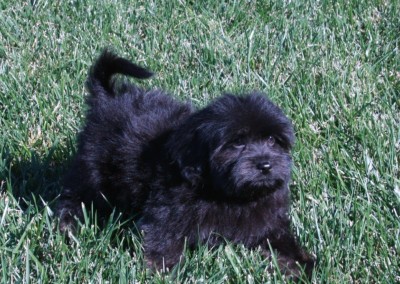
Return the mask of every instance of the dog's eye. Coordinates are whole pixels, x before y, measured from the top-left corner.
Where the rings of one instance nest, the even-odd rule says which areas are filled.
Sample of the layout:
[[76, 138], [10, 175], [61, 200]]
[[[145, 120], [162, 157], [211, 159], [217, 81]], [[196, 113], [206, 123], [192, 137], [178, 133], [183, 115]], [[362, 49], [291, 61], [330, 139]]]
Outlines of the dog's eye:
[[243, 149], [246, 145], [245, 141], [243, 140], [245, 139], [239, 138], [231, 142], [231, 147], [235, 148], [236, 149]]
[[267, 143], [269, 146], [273, 146], [275, 143], [276, 142], [274, 137], [273, 136], [269, 136], [267, 139]]

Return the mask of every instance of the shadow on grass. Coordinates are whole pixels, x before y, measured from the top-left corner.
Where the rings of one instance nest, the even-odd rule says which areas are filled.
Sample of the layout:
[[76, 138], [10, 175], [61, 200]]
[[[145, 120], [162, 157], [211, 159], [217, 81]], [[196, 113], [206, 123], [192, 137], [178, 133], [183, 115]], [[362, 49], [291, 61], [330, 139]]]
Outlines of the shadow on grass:
[[[33, 151], [27, 152], [24, 158], [12, 156], [9, 151], [2, 149], [0, 161], [0, 180], [1, 184], [0, 191], [6, 192], [15, 199], [21, 209], [28, 214], [40, 212], [45, 208], [50, 208], [54, 213], [58, 201], [58, 197], [61, 193], [63, 176], [68, 169], [71, 163], [75, 153], [71, 150], [74, 146], [66, 147], [56, 143], [44, 154]], [[134, 222], [135, 216], [130, 216], [126, 218], [122, 218], [120, 213], [113, 210], [109, 216], [99, 217], [95, 209], [91, 206], [84, 208], [84, 220], [77, 220], [77, 226], [85, 225], [89, 230], [93, 230], [98, 238], [101, 231], [106, 231], [102, 234], [111, 234], [115, 244], [119, 244], [119, 235], [134, 234], [136, 239], [140, 239], [140, 234]], [[130, 246], [124, 244], [124, 249], [130, 249]], [[94, 225], [93, 229], [90, 225]]]
[[43, 208], [46, 203], [52, 210], [56, 204], [56, 200], [61, 190], [61, 180], [64, 173], [70, 162], [72, 156], [64, 153], [67, 152], [65, 148], [56, 143], [48, 150], [46, 154], [40, 154], [32, 150], [22, 158], [13, 156], [7, 149], [3, 150], [1, 154], [1, 159], [3, 166], [0, 172], [1, 190], [8, 192], [18, 201], [21, 209], [25, 210], [30, 204], [35, 203], [38, 208]]

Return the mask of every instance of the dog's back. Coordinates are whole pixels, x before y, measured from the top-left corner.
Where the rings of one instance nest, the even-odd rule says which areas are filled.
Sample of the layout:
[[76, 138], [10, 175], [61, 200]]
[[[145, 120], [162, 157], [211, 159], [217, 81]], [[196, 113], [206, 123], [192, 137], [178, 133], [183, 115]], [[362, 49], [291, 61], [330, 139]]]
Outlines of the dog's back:
[[106, 50], [102, 53], [89, 72], [87, 86], [89, 94], [87, 101], [89, 107], [85, 126], [78, 138], [78, 151], [72, 165], [63, 182], [63, 191], [60, 197], [58, 212], [60, 216], [62, 229], [70, 227], [74, 221], [72, 216], [82, 216], [81, 202], [90, 207], [92, 203], [98, 212], [103, 212], [106, 217], [115, 206], [120, 211], [132, 215], [140, 211], [147, 193], [141, 182], [146, 171], [140, 163], [140, 158], [146, 145], [172, 129], [191, 113], [191, 108], [187, 105], [176, 101], [170, 96], [158, 90], [146, 91], [132, 84], [115, 82], [113, 76], [117, 74], [128, 75], [140, 79], [149, 78], [153, 73], [122, 58]]

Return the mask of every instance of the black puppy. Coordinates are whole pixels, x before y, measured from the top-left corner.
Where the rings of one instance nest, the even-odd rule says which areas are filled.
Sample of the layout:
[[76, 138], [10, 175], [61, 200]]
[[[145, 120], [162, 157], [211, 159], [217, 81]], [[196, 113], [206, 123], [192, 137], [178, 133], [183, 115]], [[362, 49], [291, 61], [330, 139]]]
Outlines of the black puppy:
[[270, 247], [276, 251], [279, 265], [284, 274], [299, 277], [303, 268], [309, 277], [314, 266], [314, 260], [300, 248], [291, 232], [288, 215], [289, 197], [288, 183], [290, 179], [291, 165], [290, 151], [294, 141], [292, 124], [279, 108], [261, 94], [253, 94], [241, 96], [224, 95], [202, 110], [195, 111], [188, 105], [177, 101], [160, 91], [145, 91], [133, 85], [126, 83], [115, 86], [112, 76], [118, 73], [140, 78], [150, 77], [152, 73], [106, 50], [91, 69], [87, 83], [90, 95], [87, 100], [89, 107], [85, 129], [79, 135], [77, 155], [71, 168], [66, 177], [57, 212], [60, 218], [60, 228], [65, 231], [75, 225], [74, 215], [82, 219], [82, 203], [89, 207], [93, 205], [100, 216], [107, 216], [115, 208], [127, 216], [136, 216], [137, 223], [144, 236], [145, 257], [149, 265], [157, 267], [171, 267], [179, 261], [185, 245], [190, 248], [205, 242], [212, 247], [228, 241], [251, 248], [261, 247], [266, 256], [270, 257]]

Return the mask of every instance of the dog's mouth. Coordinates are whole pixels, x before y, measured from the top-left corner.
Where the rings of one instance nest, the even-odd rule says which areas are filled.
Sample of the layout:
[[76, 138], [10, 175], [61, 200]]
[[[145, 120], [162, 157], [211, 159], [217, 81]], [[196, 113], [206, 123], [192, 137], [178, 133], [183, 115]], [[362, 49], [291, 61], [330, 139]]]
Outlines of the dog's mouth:
[[263, 179], [252, 181], [247, 184], [249, 189], [253, 189], [253, 188], [257, 190], [262, 190], [270, 192], [275, 190], [283, 185], [283, 180], [281, 179], [274, 179], [272, 180], [268, 178], [263, 178]]
[[279, 189], [282, 188], [284, 181], [281, 179], [275, 179], [273, 180], [266, 178], [263, 179], [250, 181], [245, 182], [242, 186], [240, 186], [237, 190], [240, 195], [244, 195], [251, 198], [256, 198], [262, 196], [266, 196], [273, 193], [274, 192]]
[[[271, 175], [272, 174], [267, 175], [263, 174], [264, 175], [254, 174], [250, 175], [240, 176], [243, 178], [238, 178], [238, 176], [231, 175], [230, 177], [220, 178], [216, 179], [220, 182], [214, 185], [213, 188], [217, 188], [220, 189], [216, 191], [212, 191], [212, 194], [208, 195], [207, 193], [203, 192], [207, 198], [218, 199], [225, 200], [225, 201], [229, 200], [237, 202], [245, 202], [254, 201], [260, 198], [270, 195], [284, 186], [285, 182], [284, 177], [280, 177]], [[233, 176], [236, 179], [232, 179]]]

